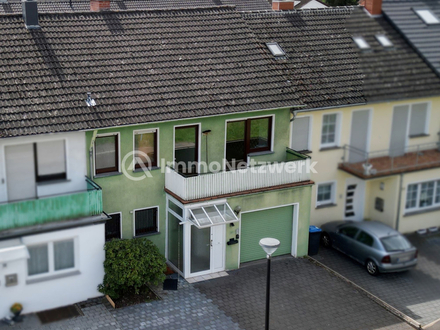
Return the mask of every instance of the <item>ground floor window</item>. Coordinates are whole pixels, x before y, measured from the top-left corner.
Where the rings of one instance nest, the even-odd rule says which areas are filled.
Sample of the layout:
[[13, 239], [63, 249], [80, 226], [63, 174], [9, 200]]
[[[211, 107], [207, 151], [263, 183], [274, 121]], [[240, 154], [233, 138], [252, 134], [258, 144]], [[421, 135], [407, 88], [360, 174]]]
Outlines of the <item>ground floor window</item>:
[[118, 239], [122, 238], [121, 233], [121, 213], [113, 213], [115, 214], [110, 214], [108, 215], [112, 218], [111, 219], [106, 221], [105, 226], [105, 241], [109, 241], [113, 239]]
[[329, 183], [324, 183], [318, 184], [317, 191], [317, 206], [321, 205], [330, 204], [334, 203], [334, 195], [335, 185], [334, 181]]
[[142, 209], [134, 211], [135, 217], [134, 221], [135, 223], [135, 236], [141, 236], [158, 232], [158, 210], [157, 206], [152, 208]]
[[71, 269], [75, 267], [75, 250], [74, 248], [75, 244], [74, 239], [52, 242], [29, 246], [28, 249], [30, 257], [28, 260], [28, 275], [31, 276]]
[[407, 190], [405, 209], [409, 210], [413, 210], [424, 209], [436, 206], [440, 206], [440, 180], [435, 181], [431, 181], [420, 183], [412, 184], [408, 185]]

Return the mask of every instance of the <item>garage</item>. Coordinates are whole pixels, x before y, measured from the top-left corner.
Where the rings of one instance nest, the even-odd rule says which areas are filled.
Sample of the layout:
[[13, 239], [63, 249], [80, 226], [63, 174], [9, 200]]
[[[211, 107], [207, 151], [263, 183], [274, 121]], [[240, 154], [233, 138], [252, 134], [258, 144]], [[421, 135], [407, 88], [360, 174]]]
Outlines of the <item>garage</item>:
[[260, 239], [266, 237], [270, 237], [278, 239], [281, 244], [273, 256], [287, 254], [291, 254], [292, 243], [293, 221], [294, 215], [293, 210], [294, 206], [287, 206], [252, 212], [241, 213], [241, 228], [240, 263], [266, 258], [266, 256], [259, 244]]

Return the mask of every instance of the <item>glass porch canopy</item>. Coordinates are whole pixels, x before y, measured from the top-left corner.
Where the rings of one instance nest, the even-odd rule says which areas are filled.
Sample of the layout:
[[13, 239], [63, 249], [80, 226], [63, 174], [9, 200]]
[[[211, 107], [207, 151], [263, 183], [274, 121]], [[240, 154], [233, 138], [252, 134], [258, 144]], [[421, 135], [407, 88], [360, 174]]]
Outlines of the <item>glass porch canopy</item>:
[[217, 204], [189, 209], [190, 216], [189, 219], [197, 228], [203, 228], [229, 223], [240, 221], [230, 207], [228, 203], [223, 204]]

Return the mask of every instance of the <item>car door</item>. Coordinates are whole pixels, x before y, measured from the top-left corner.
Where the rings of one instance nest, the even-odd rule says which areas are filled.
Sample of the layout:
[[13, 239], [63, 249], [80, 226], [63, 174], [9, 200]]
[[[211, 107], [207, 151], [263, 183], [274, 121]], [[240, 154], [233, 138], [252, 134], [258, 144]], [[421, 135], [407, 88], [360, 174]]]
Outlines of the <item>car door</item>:
[[359, 229], [353, 226], [347, 225], [347, 226], [340, 227], [336, 233], [336, 238], [334, 243], [334, 247], [338, 249], [342, 252], [348, 255], [352, 256], [352, 248], [354, 240], [359, 230]]
[[374, 256], [374, 238], [369, 234], [361, 230], [353, 242], [352, 249], [352, 256], [357, 260], [362, 263]]

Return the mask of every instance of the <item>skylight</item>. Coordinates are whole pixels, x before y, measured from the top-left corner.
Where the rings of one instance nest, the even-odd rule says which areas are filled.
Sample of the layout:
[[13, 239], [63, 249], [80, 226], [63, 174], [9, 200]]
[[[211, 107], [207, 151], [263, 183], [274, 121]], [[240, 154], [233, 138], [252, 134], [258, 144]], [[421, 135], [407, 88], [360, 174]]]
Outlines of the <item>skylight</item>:
[[392, 47], [393, 45], [393, 43], [389, 40], [387, 36], [383, 35], [375, 35], [376, 38], [383, 47]]
[[361, 49], [370, 49], [370, 47], [368, 43], [367, 43], [363, 37], [353, 37], [353, 39], [357, 46]]
[[266, 44], [268, 48], [272, 54], [273, 56], [277, 57], [281, 57], [286, 55], [286, 54], [283, 50], [279, 45], [278, 43], [274, 42], [272, 43], [268, 43]]
[[419, 9], [415, 10], [416, 14], [427, 24], [439, 24], [440, 22], [440, 20], [428, 9]]

